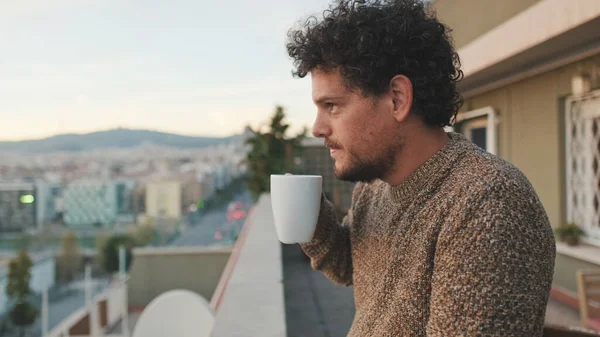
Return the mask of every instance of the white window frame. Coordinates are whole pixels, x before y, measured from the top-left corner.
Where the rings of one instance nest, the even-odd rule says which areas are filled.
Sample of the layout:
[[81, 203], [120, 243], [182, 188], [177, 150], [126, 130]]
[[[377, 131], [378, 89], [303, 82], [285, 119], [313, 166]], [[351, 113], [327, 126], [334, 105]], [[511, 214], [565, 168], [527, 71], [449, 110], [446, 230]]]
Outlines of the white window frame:
[[496, 110], [490, 106], [481, 108], [458, 114], [457, 117], [456, 124], [464, 123], [477, 118], [486, 117], [485, 128], [486, 126], [486, 151], [494, 155], [498, 155], [498, 137], [497, 139], [498, 132], [497, 128], [499, 121]]
[[[571, 115], [572, 112], [571, 107], [574, 102], [582, 100], [600, 100], [600, 89], [587, 94], [581, 95], [576, 95], [568, 97], [565, 103], [565, 165], [566, 194], [567, 208], [567, 215], [566, 213], [567, 222], [573, 222], [574, 206], [572, 199], [573, 188], [572, 177], [573, 173], [571, 160], [572, 154], [572, 148], [573, 144], [571, 135], [573, 125]], [[594, 228], [592, 237], [586, 236], [582, 237], [582, 242], [600, 247], [600, 228]], [[591, 213], [584, 215], [584, 221], [588, 222], [593, 221], [594, 215], [590, 212], [594, 212], [593, 205], [586, 205], [587, 211]], [[594, 160], [592, 151], [587, 151], [582, 159], [589, 164]], [[578, 227], [579, 225], [589, 236], [590, 225], [577, 223]], [[595, 114], [599, 114], [600, 118], [600, 112], [590, 111], [585, 115], [592, 115], [593, 119]], [[587, 184], [589, 188], [593, 189], [592, 184]], [[586, 175], [586, 178], [595, 178]], [[588, 192], [593, 194], [593, 190]], [[588, 175], [594, 173], [590, 172]]]

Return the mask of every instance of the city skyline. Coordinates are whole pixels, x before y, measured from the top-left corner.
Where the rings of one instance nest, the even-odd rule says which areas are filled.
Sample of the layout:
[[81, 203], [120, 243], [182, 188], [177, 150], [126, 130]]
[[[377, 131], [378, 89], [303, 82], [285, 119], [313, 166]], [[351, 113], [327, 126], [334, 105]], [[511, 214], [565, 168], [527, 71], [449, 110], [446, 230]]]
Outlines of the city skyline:
[[133, 131], [147, 131], [165, 134], [185, 137], [210, 138], [226, 138], [243, 134], [245, 127], [239, 130], [232, 129], [231, 133], [225, 133], [221, 135], [189, 134], [176, 131], [165, 131], [160, 129], [116, 126], [110, 128], [101, 128], [88, 131], [79, 131], [60, 133], [40, 137], [17, 139], [4, 139], [0, 138], [0, 143], [15, 143], [35, 141], [43, 140], [59, 136], [71, 136], [69, 135], [83, 136], [92, 134], [105, 133], [118, 130]]
[[240, 1], [224, 3], [181, 0], [166, 4], [156, 1], [140, 3], [135, 1], [84, 1], [62, 0], [49, 3], [39, 0], [0, 3], [0, 37], [4, 42], [0, 67], [0, 142], [44, 138], [59, 134], [93, 132], [117, 128], [146, 129], [192, 136], [226, 136], [241, 132], [246, 125], [256, 126], [268, 120], [276, 105], [284, 105], [293, 132], [312, 123], [315, 111], [310, 94], [310, 79], [294, 79], [291, 74], [293, 66], [285, 51], [286, 31], [300, 20], [325, 9], [330, 1], [318, 0], [262, 0], [251, 3]]

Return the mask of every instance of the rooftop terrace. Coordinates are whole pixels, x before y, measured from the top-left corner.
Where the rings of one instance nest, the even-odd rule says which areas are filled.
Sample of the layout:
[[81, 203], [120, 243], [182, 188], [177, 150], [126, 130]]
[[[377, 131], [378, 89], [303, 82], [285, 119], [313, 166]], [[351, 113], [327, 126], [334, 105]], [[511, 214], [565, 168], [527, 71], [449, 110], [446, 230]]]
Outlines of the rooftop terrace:
[[[351, 325], [355, 312], [352, 288], [337, 285], [327, 279], [319, 272], [312, 270], [308, 259], [297, 245], [282, 245], [277, 239], [272, 218], [270, 197], [264, 194], [252, 210], [238, 240], [230, 250], [225, 247], [206, 248], [172, 247], [163, 249], [136, 250], [129, 283], [129, 304], [143, 309], [157, 295], [176, 289], [189, 289], [210, 300], [210, 312], [214, 313], [213, 337], [305, 337], [341, 337], [346, 335]], [[551, 300], [547, 311], [546, 324], [579, 327], [578, 312]], [[571, 336], [591, 336], [560, 332], [546, 336], [564, 337]], [[133, 314], [130, 321], [132, 332], [138, 315]], [[171, 320], [176, 323], [179, 318], [176, 314]], [[197, 336], [194, 331], [190, 331], [190, 336]], [[120, 329], [112, 329], [117, 335]], [[151, 262], [160, 264], [152, 266]]]

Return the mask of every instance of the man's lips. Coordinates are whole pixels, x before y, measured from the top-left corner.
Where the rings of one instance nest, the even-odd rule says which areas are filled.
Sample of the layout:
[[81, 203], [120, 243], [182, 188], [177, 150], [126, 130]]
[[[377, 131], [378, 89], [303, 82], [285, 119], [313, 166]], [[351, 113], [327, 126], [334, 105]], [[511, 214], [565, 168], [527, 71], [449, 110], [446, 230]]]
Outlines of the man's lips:
[[327, 141], [325, 141], [325, 145], [330, 151], [330, 155], [332, 156], [336, 153], [340, 151], [341, 151], [341, 146], [340, 146], [333, 142]]

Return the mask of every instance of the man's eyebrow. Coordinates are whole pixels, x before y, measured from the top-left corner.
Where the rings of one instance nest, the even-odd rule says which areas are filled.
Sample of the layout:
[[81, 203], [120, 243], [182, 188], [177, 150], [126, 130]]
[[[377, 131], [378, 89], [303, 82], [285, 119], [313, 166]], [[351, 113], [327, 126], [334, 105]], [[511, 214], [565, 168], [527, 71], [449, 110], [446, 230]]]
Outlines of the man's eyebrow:
[[331, 100], [341, 99], [343, 97], [341, 96], [326, 96], [328, 95], [317, 98], [314, 102], [316, 103], [314, 104], [321, 104], [326, 101]]

